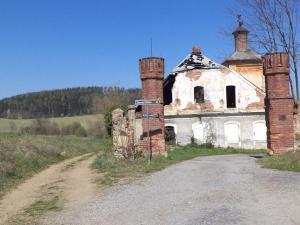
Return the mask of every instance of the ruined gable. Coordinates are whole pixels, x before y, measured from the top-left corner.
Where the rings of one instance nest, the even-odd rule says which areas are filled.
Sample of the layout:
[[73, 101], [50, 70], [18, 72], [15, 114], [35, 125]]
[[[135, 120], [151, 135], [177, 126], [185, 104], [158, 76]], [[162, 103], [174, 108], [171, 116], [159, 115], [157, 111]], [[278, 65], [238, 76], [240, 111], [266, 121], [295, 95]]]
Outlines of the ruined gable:
[[[250, 110], [259, 108], [263, 111], [263, 100], [264, 92], [239, 74], [223, 66], [216, 63], [199, 53], [197, 57], [202, 59], [201, 66], [196, 67], [190, 66], [194, 64], [184, 64], [184, 62], [189, 62], [188, 59], [195, 59], [192, 52], [186, 59], [173, 70], [175, 74], [169, 76], [173, 76], [173, 83], [171, 90], [172, 101], [169, 103], [173, 107], [166, 107], [166, 109], [173, 110], [181, 110], [184, 114], [183, 110], [194, 111], [192, 110], [201, 111], [212, 111], [210, 112], [226, 111], [228, 108], [226, 92], [226, 87], [231, 86], [235, 88], [235, 100], [235, 108], [238, 110]], [[198, 88], [203, 88], [203, 101], [199, 103], [195, 97], [198, 94], [194, 90]], [[249, 105], [254, 106], [256, 107], [248, 107]]]
[[193, 141], [199, 144], [209, 143], [218, 146], [227, 147], [229, 146], [241, 148], [266, 148], [266, 132], [264, 102], [265, 93], [263, 89], [258, 86], [245, 76], [230, 68], [219, 64], [206, 57], [201, 53], [199, 48], [194, 48], [192, 52], [174, 68], [170, 75], [164, 80], [164, 101], [165, 121], [175, 132], [176, 143], [181, 144], [187, 144]]

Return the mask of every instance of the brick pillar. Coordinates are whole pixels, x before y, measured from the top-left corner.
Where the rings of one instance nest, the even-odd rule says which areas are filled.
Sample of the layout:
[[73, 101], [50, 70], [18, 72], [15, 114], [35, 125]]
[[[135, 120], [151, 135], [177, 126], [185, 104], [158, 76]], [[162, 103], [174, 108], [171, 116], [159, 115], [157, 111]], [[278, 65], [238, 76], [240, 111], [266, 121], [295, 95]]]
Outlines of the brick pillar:
[[268, 148], [270, 154], [281, 154], [294, 148], [294, 136], [293, 113], [294, 101], [290, 94], [289, 87], [289, 74], [290, 70], [289, 63], [289, 58], [288, 54], [284, 53], [271, 53], [265, 55], [263, 60], [263, 64], [266, 88], [266, 95], [265, 100], [266, 112], [267, 134]]
[[[148, 113], [159, 114], [159, 118], [149, 118], [151, 119], [143, 118], [142, 122], [143, 128], [143, 145], [144, 153], [148, 154], [147, 136], [148, 124], [149, 121], [150, 139], [150, 148], [153, 155], [160, 154], [165, 154], [165, 148], [164, 125], [164, 118], [163, 95], [163, 90], [164, 68], [164, 58], [149, 57], [151, 58], [144, 58], [139, 60], [140, 77], [142, 82], [142, 99], [149, 100], [160, 99], [162, 104], [148, 106]], [[146, 106], [142, 107], [143, 114], [146, 113]]]
[[242, 27], [238, 27], [232, 34], [234, 35], [235, 45], [235, 51], [242, 52], [247, 51], [248, 49], [248, 35], [249, 31]]

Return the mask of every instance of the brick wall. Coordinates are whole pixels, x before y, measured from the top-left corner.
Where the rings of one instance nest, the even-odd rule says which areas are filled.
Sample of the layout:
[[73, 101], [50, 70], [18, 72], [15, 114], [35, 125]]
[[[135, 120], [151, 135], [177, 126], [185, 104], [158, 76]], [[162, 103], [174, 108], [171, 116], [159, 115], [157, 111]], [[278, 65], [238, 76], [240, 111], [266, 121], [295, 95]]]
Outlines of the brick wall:
[[241, 27], [234, 32], [233, 33], [235, 40], [235, 50], [238, 51], [247, 51], [248, 49], [248, 31], [245, 29]]
[[150, 133], [150, 149], [153, 154], [165, 154], [164, 124], [164, 118], [163, 95], [163, 90], [164, 68], [164, 59], [162, 58], [150, 57], [152, 58], [145, 58], [140, 60], [140, 74], [142, 82], [142, 99], [148, 100], [157, 99], [161, 99], [161, 104], [148, 106], [148, 112], [145, 105], [142, 108], [143, 114], [147, 113], [155, 114], [159, 114], [159, 118], [151, 118], [149, 119], [143, 118], [142, 124], [143, 126], [143, 140], [142, 144], [145, 154], [148, 154], [148, 143], [147, 132], [149, 127]]
[[271, 154], [280, 154], [293, 149], [294, 147], [294, 109], [294, 103], [293, 99], [290, 94], [289, 87], [289, 74], [290, 70], [289, 63], [289, 56], [285, 53], [273, 53], [265, 55], [263, 62], [264, 66], [264, 72], [266, 84], [266, 97], [265, 99], [266, 113], [268, 148]]

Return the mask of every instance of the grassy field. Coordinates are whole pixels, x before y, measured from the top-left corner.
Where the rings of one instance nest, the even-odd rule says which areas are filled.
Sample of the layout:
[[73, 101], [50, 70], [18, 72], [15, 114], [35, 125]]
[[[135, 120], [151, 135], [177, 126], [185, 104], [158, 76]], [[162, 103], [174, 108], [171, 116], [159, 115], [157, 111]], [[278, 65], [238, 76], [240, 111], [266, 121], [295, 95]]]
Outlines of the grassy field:
[[297, 172], [300, 172], [300, 150], [293, 152], [289, 152], [282, 155], [274, 156], [267, 157], [259, 160], [258, 161], [259, 164], [266, 168], [281, 170]]
[[22, 135], [10, 134], [2, 134], [0, 136], [0, 196], [7, 190], [31, 175], [40, 171], [50, 165], [65, 159], [91, 152], [99, 152], [102, 145], [106, 145], [106, 140], [91, 138], [65, 137], [61, 136]]
[[[55, 122], [59, 125], [60, 128], [71, 124], [75, 122], [79, 122], [85, 129], [88, 129], [92, 123], [99, 121], [103, 123], [103, 115], [101, 114], [96, 114], [94, 115], [85, 115], [81, 116], [65, 117], [49, 118], [50, 121]], [[33, 119], [6, 119], [0, 118], [0, 133], [16, 132], [17, 131], [22, 127], [24, 127], [29, 126], [32, 122]]]
[[104, 185], [111, 185], [117, 182], [122, 178], [126, 178], [135, 177], [163, 169], [171, 165], [182, 161], [191, 159], [200, 156], [220, 155], [231, 154], [250, 154], [265, 153], [265, 150], [255, 150], [233, 149], [229, 148], [225, 149], [221, 148], [208, 148], [187, 146], [183, 147], [178, 147], [173, 150], [168, 152], [168, 157], [160, 156], [155, 156], [149, 165], [144, 157], [137, 160], [116, 160], [112, 155], [110, 149], [109, 143], [106, 143], [103, 153], [98, 156], [93, 165], [93, 169], [94, 168], [101, 172], [106, 174], [98, 181]]

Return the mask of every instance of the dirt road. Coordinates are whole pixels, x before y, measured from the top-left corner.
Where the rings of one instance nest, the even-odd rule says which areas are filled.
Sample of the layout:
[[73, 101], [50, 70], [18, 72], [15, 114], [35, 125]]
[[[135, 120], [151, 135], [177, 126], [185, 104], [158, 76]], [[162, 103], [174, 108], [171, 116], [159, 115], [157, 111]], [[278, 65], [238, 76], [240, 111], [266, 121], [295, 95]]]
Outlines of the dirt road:
[[37, 214], [49, 209], [71, 209], [72, 207], [76, 207], [89, 201], [97, 195], [99, 189], [95, 183], [94, 180], [99, 176], [90, 169], [91, 164], [96, 157], [88, 153], [87, 155], [79, 156], [62, 162], [52, 166], [29, 179], [15, 189], [4, 196], [0, 201], [0, 224], [6, 225], [9, 224], [17, 224], [30, 221], [32, 216], [36, 216]]
[[80, 207], [49, 214], [38, 224], [65, 225], [172, 225], [274, 225], [300, 225], [300, 173], [276, 171], [262, 168], [255, 163], [255, 159], [246, 155], [227, 155], [223, 156], [202, 157], [180, 163], [124, 186], [118, 186], [106, 191], [104, 195], [96, 198]]

